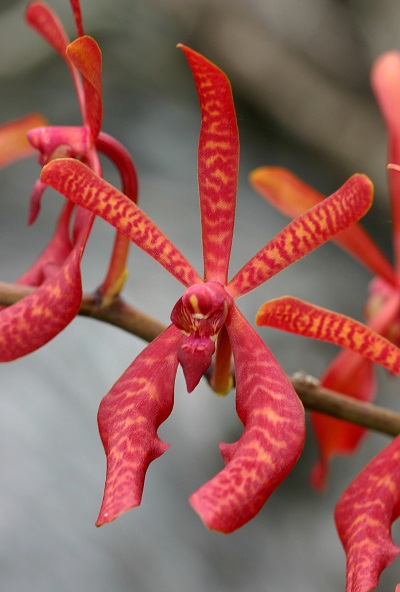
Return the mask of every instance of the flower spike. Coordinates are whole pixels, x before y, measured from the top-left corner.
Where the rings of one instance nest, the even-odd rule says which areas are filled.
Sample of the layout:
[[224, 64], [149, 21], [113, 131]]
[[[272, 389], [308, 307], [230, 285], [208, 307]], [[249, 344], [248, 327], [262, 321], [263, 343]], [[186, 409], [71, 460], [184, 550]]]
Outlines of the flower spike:
[[335, 509], [335, 523], [346, 554], [347, 560], [346, 592], [369, 592], [377, 587], [381, 572], [399, 555], [400, 549], [392, 540], [390, 531], [392, 523], [400, 516], [400, 435], [365, 467], [342, 495]]
[[237, 298], [256, 288], [285, 268], [303, 257], [360, 219], [371, 207], [373, 195], [373, 187], [369, 178], [361, 174], [355, 174], [343, 186], [328, 198], [301, 215], [291, 222], [241, 269], [229, 283], [227, 289], [233, 298]]
[[103, 179], [96, 175], [89, 167], [74, 159], [58, 159], [51, 162], [42, 169], [41, 180], [55, 189], [72, 201], [91, 211], [108, 222], [124, 235], [129, 238], [157, 261], [180, 282], [187, 286], [203, 281], [191, 265], [145, 213], [127, 197]]
[[193, 74], [201, 106], [202, 118], [198, 154], [198, 178], [200, 198], [205, 281], [214, 280], [226, 283], [233, 233], [238, 176], [239, 144], [237, 124], [230, 83], [225, 74], [207, 59], [184, 45], [178, 45], [184, 52]]

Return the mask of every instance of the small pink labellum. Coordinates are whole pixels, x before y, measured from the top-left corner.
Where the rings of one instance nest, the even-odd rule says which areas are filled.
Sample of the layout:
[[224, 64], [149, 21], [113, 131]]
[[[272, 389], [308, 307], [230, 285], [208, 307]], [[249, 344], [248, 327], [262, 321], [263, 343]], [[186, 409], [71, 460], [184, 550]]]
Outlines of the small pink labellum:
[[335, 509], [335, 518], [336, 526], [346, 554], [347, 562], [346, 592], [368, 592], [376, 588], [381, 573], [399, 554], [400, 548], [394, 544], [391, 535], [391, 525], [400, 515], [400, 437], [398, 436], [365, 467], [342, 495]]
[[204, 374], [210, 366], [215, 349], [215, 342], [208, 337], [183, 336], [179, 345], [177, 354], [178, 360], [183, 370], [184, 375], [188, 392], [192, 392], [197, 385]]
[[90, 138], [87, 127], [79, 126], [45, 126], [32, 129], [28, 132], [27, 136], [30, 143], [34, 148], [40, 152], [39, 162], [42, 166], [46, 164], [54, 158], [67, 157], [80, 158], [87, 152], [90, 147]]
[[27, 139], [27, 133], [34, 127], [47, 125], [46, 119], [37, 113], [33, 113], [19, 119], [12, 121], [0, 126], [0, 167], [4, 167], [20, 159], [32, 156], [36, 153]]

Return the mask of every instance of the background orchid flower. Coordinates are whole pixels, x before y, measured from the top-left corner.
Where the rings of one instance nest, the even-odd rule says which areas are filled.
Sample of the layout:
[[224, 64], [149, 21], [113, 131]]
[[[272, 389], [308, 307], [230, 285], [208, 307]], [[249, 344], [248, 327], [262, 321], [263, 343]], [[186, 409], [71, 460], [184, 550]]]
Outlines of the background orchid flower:
[[204, 262], [204, 280], [174, 245], [142, 211], [124, 195], [82, 163], [72, 159], [56, 159], [43, 168], [41, 179], [71, 200], [107, 221], [156, 260], [187, 289], [173, 308], [171, 318], [172, 324], [139, 355], [103, 399], [98, 414], [99, 429], [107, 456], [107, 473], [104, 497], [97, 524], [110, 522], [123, 512], [140, 504], [146, 471], [150, 463], [169, 447], [157, 437], [157, 428], [172, 412], [174, 384], [178, 363], [182, 366], [188, 391], [192, 391], [215, 357], [215, 365], [211, 382], [217, 392], [224, 393], [231, 387], [230, 361], [232, 351], [235, 368], [237, 412], [244, 426], [243, 434], [235, 444], [221, 444], [221, 452], [226, 464], [225, 468], [190, 497], [190, 503], [208, 527], [226, 533], [239, 528], [254, 516], [297, 461], [302, 449], [305, 435], [304, 411], [291, 384], [267, 347], [242, 315], [234, 302], [356, 221], [369, 209], [372, 199], [372, 185], [364, 175], [355, 175], [326, 201], [300, 216], [285, 228], [261, 250], [228, 282], [228, 272], [235, 212], [239, 150], [238, 131], [230, 84], [223, 72], [201, 55], [181, 45], [193, 74], [201, 106], [202, 118], [198, 156], [198, 174]]
[[[70, 44], [63, 27], [56, 14], [43, 2], [31, 2], [26, 9], [26, 20], [63, 58], [72, 74], [83, 119], [83, 126], [49, 126], [44, 119], [34, 115], [17, 123], [12, 123], [0, 130], [0, 150], [2, 150], [2, 137], [11, 144], [7, 157], [4, 148], [4, 158], [10, 159], [19, 154], [23, 156], [39, 151], [39, 163], [43, 164], [61, 156], [68, 156], [81, 159], [101, 175], [101, 167], [97, 151], [102, 152], [113, 161], [120, 173], [124, 192], [132, 199], [137, 200], [137, 178], [135, 169], [128, 153], [114, 138], [100, 131], [102, 115], [101, 76], [101, 52], [96, 42], [84, 33], [79, 0], [70, 0], [79, 37]], [[80, 272], [80, 260], [95, 217], [86, 211], [67, 202], [62, 208], [53, 236], [43, 252], [17, 283], [39, 288], [35, 292], [13, 305], [0, 310], [0, 326], [1, 332], [0, 361], [9, 361], [30, 353], [46, 343], [61, 331], [78, 314], [82, 299], [82, 288]], [[98, 291], [100, 300], [115, 296], [121, 288], [126, 275], [126, 260], [129, 243], [125, 238], [117, 235], [108, 272], [103, 284]], [[39, 180], [35, 183], [31, 196], [28, 223], [33, 223], [39, 213], [41, 197], [46, 186]], [[22, 139], [22, 131], [27, 132], [27, 138]]]
[[[394, 255], [396, 264], [394, 268], [374, 242], [360, 226], [356, 224], [334, 240], [361, 262], [376, 276], [370, 285], [369, 294], [364, 311], [369, 326], [396, 344], [400, 344], [400, 325], [399, 252], [400, 213], [398, 202], [400, 191], [400, 177], [393, 171], [388, 172], [392, 216]], [[250, 181], [256, 190], [286, 215], [293, 216], [319, 202], [325, 197], [282, 168], [262, 167], [250, 174]], [[312, 472], [311, 479], [314, 486], [319, 489], [325, 488], [329, 461], [335, 454], [350, 454], [356, 449], [360, 441], [367, 432], [365, 428], [315, 412], [311, 412], [311, 421], [319, 448], [319, 458]], [[398, 162], [400, 157], [400, 119], [396, 110], [400, 99], [400, 53], [388, 52], [380, 57], [372, 68], [371, 81], [380, 108], [387, 125], [389, 140], [389, 162]], [[326, 370], [321, 378], [321, 385], [360, 400], [371, 401], [377, 392], [374, 368], [370, 361], [349, 351], [339, 353]]]

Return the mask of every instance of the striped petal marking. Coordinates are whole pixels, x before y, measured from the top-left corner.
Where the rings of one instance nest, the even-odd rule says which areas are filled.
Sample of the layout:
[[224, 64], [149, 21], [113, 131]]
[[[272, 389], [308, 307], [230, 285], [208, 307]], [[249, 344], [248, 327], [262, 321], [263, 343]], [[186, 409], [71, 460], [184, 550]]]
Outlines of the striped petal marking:
[[400, 515], [400, 436], [398, 436], [370, 462], [354, 480], [340, 498], [335, 510], [335, 523], [346, 554], [347, 561], [346, 592], [368, 592], [377, 587], [381, 572], [396, 558], [400, 551], [399, 547], [395, 545], [391, 537], [391, 525]]
[[94, 218], [86, 213], [86, 223], [82, 225], [72, 249], [62, 265], [53, 272], [35, 291], [13, 305], [2, 309], [0, 313], [0, 362], [11, 361], [30, 353], [47, 343], [65, 328], [78, 313], [82, 298], [82, 290], [80, 268], [80, 262], [88, 235]]
[[227, 320], [227, 327], [232, 346], [236, 371], [236, 404], [239, 417], [244, 425], [244, 432], [236, 443], [219, 445], [226, 464], [225, 468], [190, 497], [190, 504], [200, 516], [208, 528], [227, 534], [244, 525], [259, 512], [270, 495], [286, 477], [300, 456], [305, 438], [304, 409], [287, 377], [261, 339], [234, 305]]
[[173, 244], [144, 212], [126, 196], [100, 177], [84, 164], [74, 159], [58, 159], [51, 162], [42, 169], [41, 181], [51, 186], [70, 200], [89, 210], [96, 215], [102, 218], [160, 263], [169, 273], [186, 286], [202, 282], [201, 278], [190, 264]]
[[373, 194], [373, 187], [371, 182], [365, 175], [357, 174], [351, 177], [339, 190], [292, 221], [247, 263], [243, 267], [228, 284], [227, 290], [234, 299], [256, 288], [285, 268], [303, 257], [359, 220], [368, 210], [372, 204]]
[[201, 106], [202, 118], [198, 154], [198, 177], [200, 200], [205, 281], [214, 280], [226, 284], [231, 248], [234, 224], [239, 160], [239, 142], [237, 124], [230, 83], [225, 74], [203, 56], [183, 45], [179, 45], [185, 54], [194, 78]]
[[267, 302], [261, 306], [256, 316], [257, 325], [271, 327], [306, 337], [317, 339], [335, 344], [361, 354], [366, 358], [381, 365], [395, 374], [400, 374], [400, 349], [367, 326], [346, 316], [289, 296], [285, 296]]
[[103, 501], [96, 524], [98, 526], [116, 519], [120, 514], [140, 504], [144, 485], [145, 474], [150, 463], [166, 451], [169, 445], [159, 439], [156, 432], [160, 425], [172, 413], [174, 385], [178, 362], [177, 357], [178, 342], [183, 338], [181, 332], [172, 325], [144, 349], [115, 384], [101, 402], [98, 414], [98, 422], [100, 434], [107, 457], [107, 474]]
[[[254, 170], [249, 177], [250, 183], [255, 190], [284, 215], [294, 218], [324, 200], [325, 196], [308, 185], [288, 170], [280, 167], [272, 167], [264, 166]], [[355, 224], [332, 239], [369, 269], [374, 274], [383, 277], [392, 285], [396, 285], [396, 274], [391, 264], [367, 232], [359, 224]]]

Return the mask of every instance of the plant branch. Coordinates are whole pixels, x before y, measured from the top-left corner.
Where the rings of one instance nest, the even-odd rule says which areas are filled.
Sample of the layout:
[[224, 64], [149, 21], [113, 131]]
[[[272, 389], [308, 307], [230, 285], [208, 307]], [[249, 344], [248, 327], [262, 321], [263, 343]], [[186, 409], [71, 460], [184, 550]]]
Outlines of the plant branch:
[[[319, 385], [318, 380], [303, 373], [296, 373], [290, 379], [298, 395], [306, 409], [316, 411], [357, 424], [369, 429], [380, 432], [393, 437], [400, 434], [400, 414], [378, 406], [358, 401], [348, 396], [323, 388]], [[84, 295], [79, 315], [87, 316], [118, 327], [149, 342], [155, 338], [166, 328], [164, 324], [156, 320], [135, 308], [119, 297], [106, 306], [101, 305], [101, 297], [95, 294]], [[0, 282], [0, 305], [5, 306], [11, 305], [33, 292], [34, 288], [19, 285]]]

